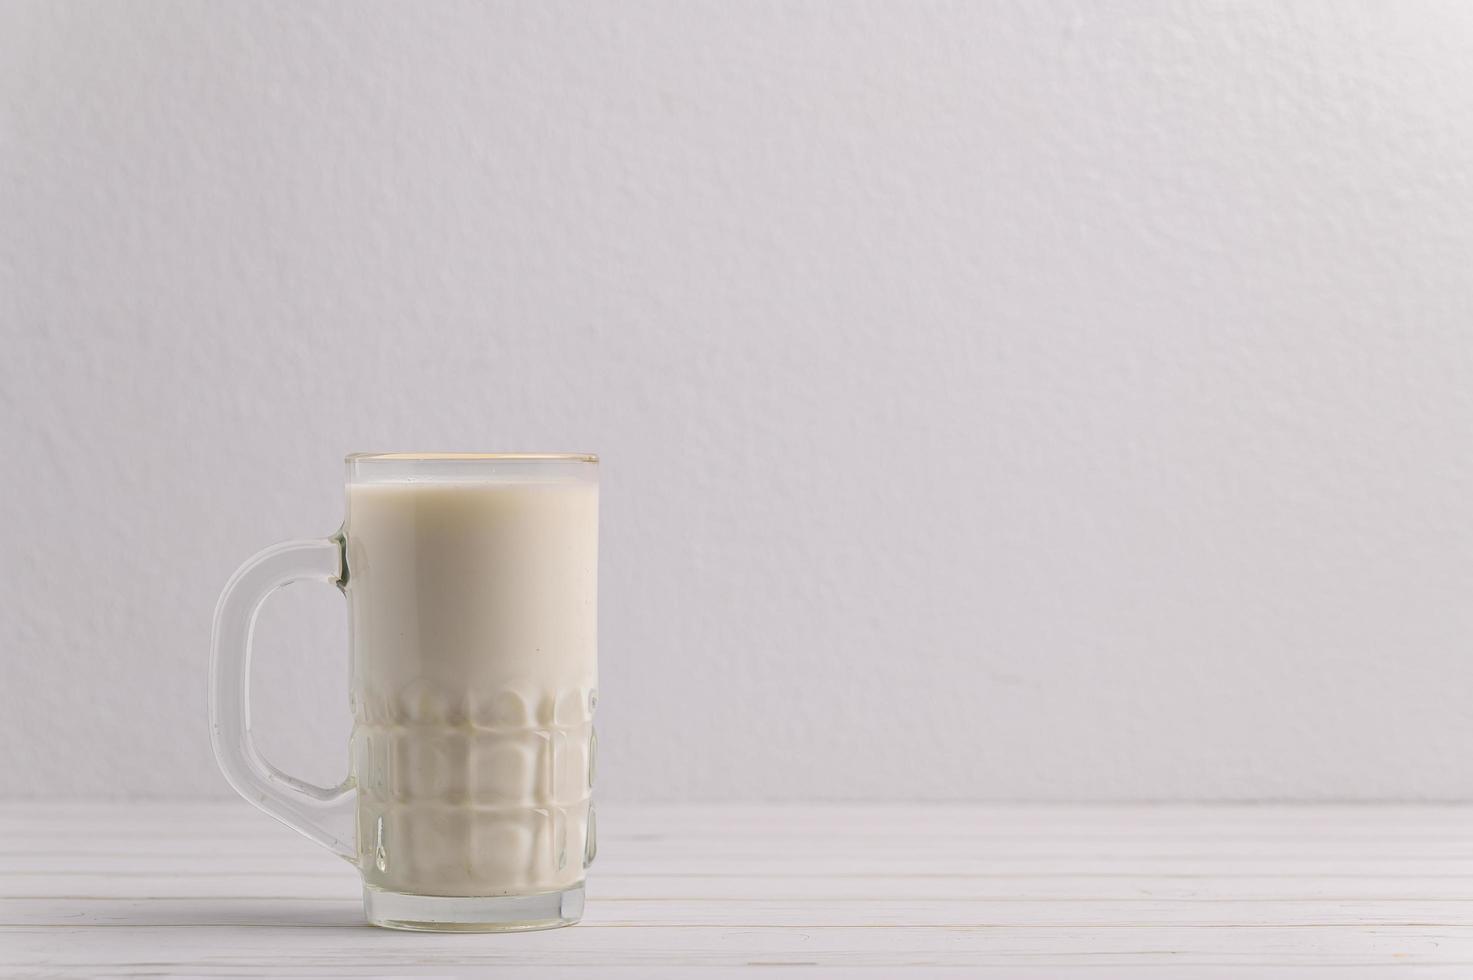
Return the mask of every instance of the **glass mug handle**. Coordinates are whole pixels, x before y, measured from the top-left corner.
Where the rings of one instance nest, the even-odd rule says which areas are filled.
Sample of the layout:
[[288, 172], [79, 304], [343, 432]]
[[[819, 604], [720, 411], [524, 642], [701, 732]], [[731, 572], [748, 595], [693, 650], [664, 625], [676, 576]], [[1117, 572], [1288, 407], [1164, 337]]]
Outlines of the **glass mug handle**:
[[249, 669], [255, 620], [266, 598], [277, 589], [298, 581], [316, 581], [342, 587], [343, 545], [341, 536], [324, 539], [287, 542], [265, 549], [244, 562], [224, 587], [215, 611], [209, 676], [211, 738], [217, 762], [232, 787], [245, 799], [317, 843], [356, 865], [357, 857], [351, 824], [356, 792], [351, 774], [337, 787], [321, 787], [282, 772], [260, 755], [250, 737]]

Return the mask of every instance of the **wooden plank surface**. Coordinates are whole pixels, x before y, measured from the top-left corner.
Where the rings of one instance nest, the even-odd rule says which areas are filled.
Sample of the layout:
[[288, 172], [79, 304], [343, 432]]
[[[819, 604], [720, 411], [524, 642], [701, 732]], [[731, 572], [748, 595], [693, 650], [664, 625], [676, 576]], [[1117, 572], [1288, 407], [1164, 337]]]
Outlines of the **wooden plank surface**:
[[601, 806], [599, 860], [590, 873], [586, 919], [574, 928], [523, 935], [416, 935], [371, 929], [363, 924], [354, 870], [243, 803], [0, 803], [0, 976], [448, 976], [510, 967], [517, 976], [637, 977], [1056, 976], [1195, 978], [1321, 976], [1473, 977], [1473, 808], [1441, 806]]

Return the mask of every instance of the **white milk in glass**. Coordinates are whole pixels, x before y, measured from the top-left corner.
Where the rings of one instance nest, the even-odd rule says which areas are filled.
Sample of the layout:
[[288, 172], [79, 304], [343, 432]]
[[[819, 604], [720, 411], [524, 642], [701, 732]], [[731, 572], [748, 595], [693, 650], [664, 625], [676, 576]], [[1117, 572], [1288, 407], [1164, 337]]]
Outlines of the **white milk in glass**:
[[580, 883], [595, 846], [590, 798], [595, 748], [592, 720], [596, 697], [597, 486], [579, 482], [536, 482], [526, 481], [350, 483], [346, 526], [346, 582], [352, 639], [353, 766], [358, 792], [357, 842], [362, 874], [369, 887], [425, 896], [497, 896], [559, 891]]

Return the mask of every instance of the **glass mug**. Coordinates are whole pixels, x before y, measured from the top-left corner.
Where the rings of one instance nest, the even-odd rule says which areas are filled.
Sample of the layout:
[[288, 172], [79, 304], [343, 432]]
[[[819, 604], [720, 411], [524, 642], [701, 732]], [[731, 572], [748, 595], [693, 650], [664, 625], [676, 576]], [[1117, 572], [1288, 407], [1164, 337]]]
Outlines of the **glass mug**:
[[[598, 462], [592, 455], [394, 453], [347, 456], [346, 521], [331, 538], [279, 544], [247, 560], [226, 585], [216, 609], [210, 670], [211, 734], [217, 761], [230, 783], [248, 801], [357, 866], [363, 879], [365, 915], [375, 926], [434, 931], [512, 931], [569, 925], [582, 917], [585, 871], [597, 851], [591, 794], [595, 760]], [[265, 761], [250, 740], [248, 688], [252, 630], [260, 605], [273, 590], [303, 579], [336, 584], [347, 597], [350, 631], [350, 703], [354, 719], [348, 775], [339, 787], [321, 787], [290, 776]]]

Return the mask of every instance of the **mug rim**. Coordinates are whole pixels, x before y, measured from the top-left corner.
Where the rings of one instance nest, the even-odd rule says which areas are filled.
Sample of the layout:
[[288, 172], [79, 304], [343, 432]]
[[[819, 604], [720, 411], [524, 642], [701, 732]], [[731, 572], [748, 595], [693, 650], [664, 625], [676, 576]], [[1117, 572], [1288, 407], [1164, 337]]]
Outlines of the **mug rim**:
[[467, 462], [495, 460], [510, 461], [549, 461], [598, 463], [598, 455], [589, 453], [527, 453], [505, 452], [493, 453], [471, 452], [359, 452], [348, 454], [345, 458], [346, 463], [374, 461], [426, 461], [449, 462], [463, 461]]

